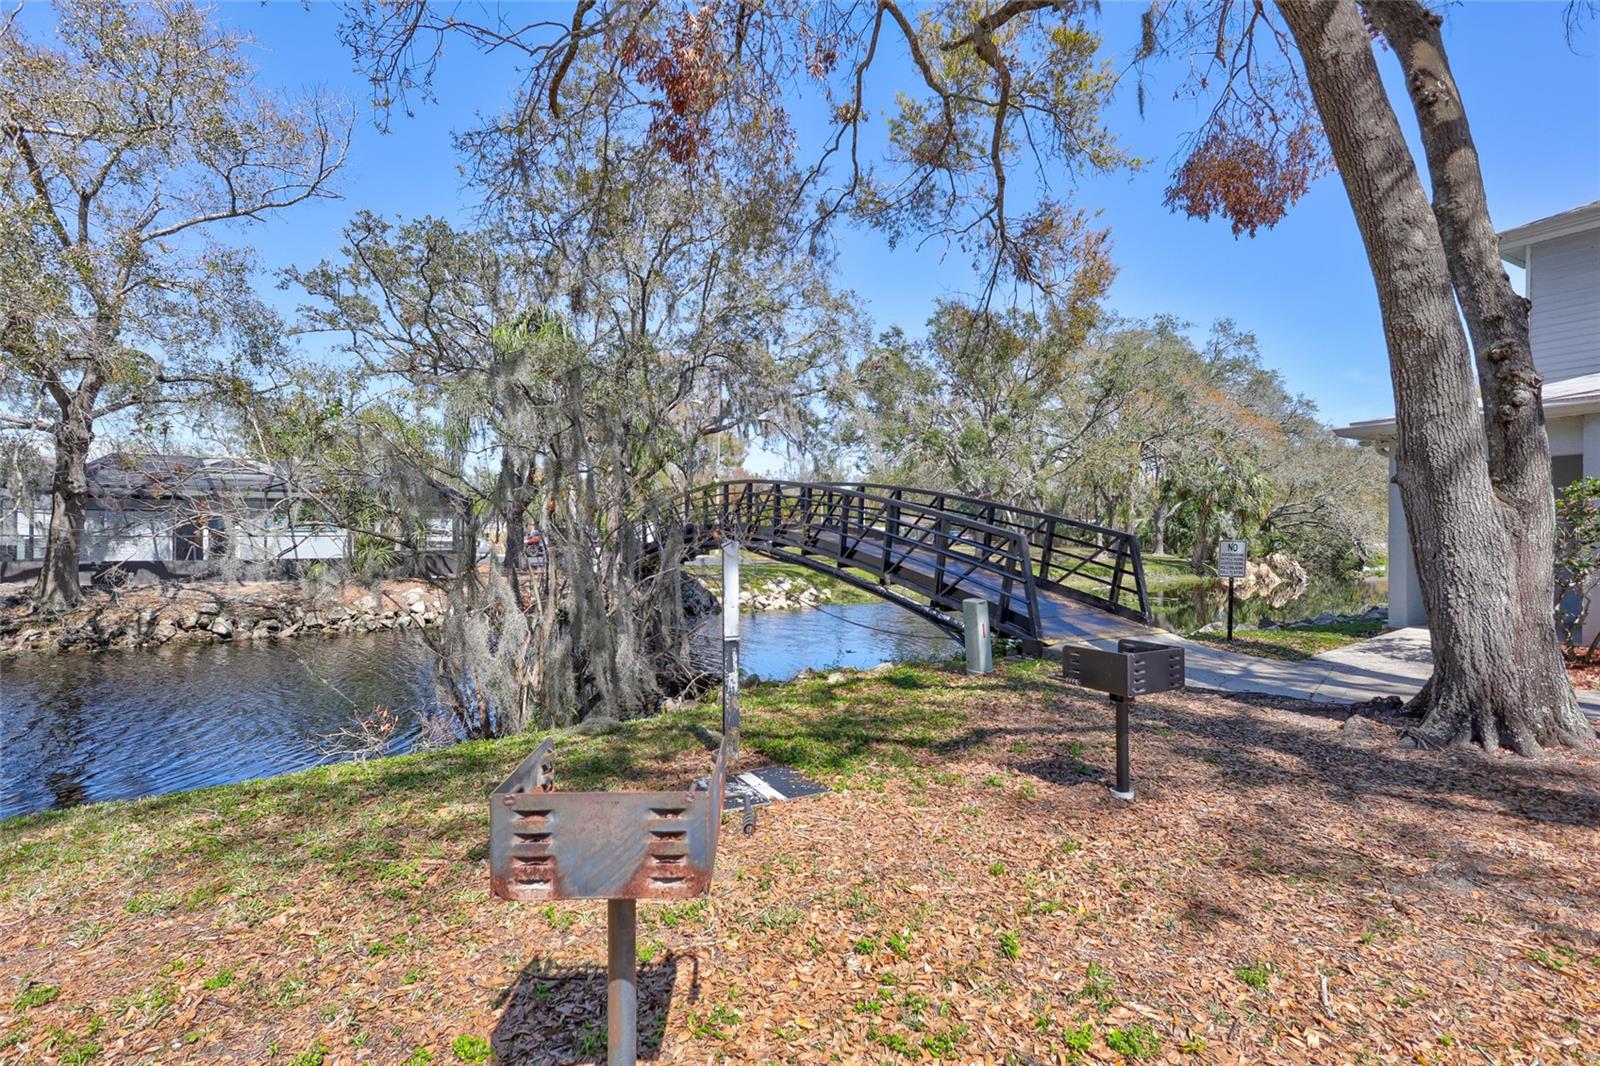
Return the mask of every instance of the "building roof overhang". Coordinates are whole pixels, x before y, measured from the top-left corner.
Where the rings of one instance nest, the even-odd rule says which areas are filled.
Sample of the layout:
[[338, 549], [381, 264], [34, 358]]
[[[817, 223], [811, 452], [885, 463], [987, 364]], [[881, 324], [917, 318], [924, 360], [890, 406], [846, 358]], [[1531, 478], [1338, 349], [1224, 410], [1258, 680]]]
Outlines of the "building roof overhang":
[[[1600, 413], [1600, 373], [1593, 373], [1546, 384], [1542, 391], [1542, 403], [1547, 419], [1585, 416]], [[1396, 420], [1392, 415], [1384, 418], [1359, 421], [1334, 429], [1335, 435], [1364, 443], [1376, 443], [1394, 440], [1396, 433]]]
[[1498, 236], [1502, 259], [1524, 269], [1527, 264], [1527, 249], [1533, 244], [1594, 229], [1600, 228], [1600, 200], [1500, 232]]

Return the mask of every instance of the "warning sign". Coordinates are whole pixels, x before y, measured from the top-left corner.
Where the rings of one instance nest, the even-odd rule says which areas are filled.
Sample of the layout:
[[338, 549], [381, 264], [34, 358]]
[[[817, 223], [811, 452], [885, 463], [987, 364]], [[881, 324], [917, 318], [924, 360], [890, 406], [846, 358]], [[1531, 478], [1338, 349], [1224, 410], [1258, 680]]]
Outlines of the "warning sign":
[[1241, 540], [1226, 540], [1219, 543], [1217, 568], [1219, 576], [1226, 578], [1242, 578], [1247, 576], [1248, 550], [1248, 542]]

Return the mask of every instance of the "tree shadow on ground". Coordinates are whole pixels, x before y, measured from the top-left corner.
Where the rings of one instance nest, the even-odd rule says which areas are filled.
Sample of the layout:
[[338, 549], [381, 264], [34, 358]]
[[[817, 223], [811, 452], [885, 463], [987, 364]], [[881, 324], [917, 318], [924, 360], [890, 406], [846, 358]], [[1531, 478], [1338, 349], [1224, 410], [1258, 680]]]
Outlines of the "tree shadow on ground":
[[[498, 1062], [507, 1066], [607, 1062], [607, 974], [603, 964], [563, 965], [538, 955], [525, 966], [505, 992], [503, 1010], [490, 1039]], [[686, 998], [691, 1002], [699, 998], [699, 961], [697, 956], [668, 954], [638, 968], [638, 1050], [641, 1061], [655, 1061], [661, 1058], [661, 1045], [680, 966], [686, 966], [691, 974]]]
[[[1218, 846], [1209, 861], [1216, 872], [1287, 885], [1310, 882], [1364, 889], [1406, 915], [1449, 900], [1465, 912], [1492, 904], [1502, 914], [1561, 939], [1591, 943], [1598, 931], [1562, 923], [1553, 909], [1593, 913], [1600, 895], [1590, 883], [1564, 876], [1548, 851], [1493, 844], [1522, 824], [1556, 847], [1573, 848], [1600, 825], [1600, 773], [1591, 757], [1566, 758], [1560, 751], [1535, 760], [1485, 756], [1481, 750], [1416, 751], [1398, 746], [1400, 719], [1388, 718], [1378, 730], [1345, 730], [1331, 724], [1365, 709], [1257, 697], [1244, 702], [1208, 697], [1207, 705], [1153, 699], [1140, 705], [1159, 714], [1159, 727], [1134, 725], [1134, 779], [1141, 796], [1206, 804], [1195, 815]], [[1060, 707], [1067, 730], [1082, 722], [1076, 708]]]

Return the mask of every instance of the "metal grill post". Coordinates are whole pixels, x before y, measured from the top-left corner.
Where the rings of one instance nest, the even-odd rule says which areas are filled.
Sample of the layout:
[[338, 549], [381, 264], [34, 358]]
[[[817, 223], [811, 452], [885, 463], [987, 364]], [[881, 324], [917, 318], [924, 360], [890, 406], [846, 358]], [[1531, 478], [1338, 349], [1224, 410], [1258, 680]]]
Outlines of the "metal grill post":
[[1116, 784], [1111, 794], [1117, 799], [1131, 801], [1135, 798], [1131, 779], [1130, 728], [1130, 706], [1133, 697], [1120, 697], [1113, 694], [1110, 698], [1115, 710], [1116, 754]]
[[740, 549], [738, 543], [726, 540], [722, 546], [723, 584], [723, 642], [722, 727], [730, 762], [735, 762], [738, 756], [740, 724], [739, 691], [739, 643]]
[[608, 1066], [635, 1066], [638, 1051], [636, 925], [637, 907], [635, 899], [608, 899], [607, 904], [608, 946], [608, 1010]]

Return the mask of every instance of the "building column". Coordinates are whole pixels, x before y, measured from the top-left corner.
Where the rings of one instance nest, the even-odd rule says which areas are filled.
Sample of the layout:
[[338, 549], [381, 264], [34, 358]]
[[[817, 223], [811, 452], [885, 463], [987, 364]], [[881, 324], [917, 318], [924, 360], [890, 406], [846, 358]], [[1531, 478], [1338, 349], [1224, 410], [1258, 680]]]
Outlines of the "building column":
[[[1582, 471], [1585, 478], [1600, 477], [1600, 416], [1585, 416], [1582, 426]], [[1590, 606], [1579, 632], [1580, 638], [1585, 645], [1592, 643], [1600, 632], [1600, 602], [1600, 591], [1591, 587], [1589, 591]]]
[[[1389, 488], [1388, 527], [1388, 622], [1391, 627], [1426, 626], [1428, 620], [1421, 593], [1417, 570], [1410, 543], [1407, 523], [1398, 488], [1391, 480]], [[1391, 478], [1395, 475], [1395, 461], [1391, 456], [1389, 464]]]

